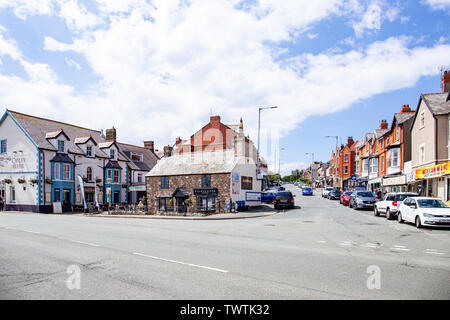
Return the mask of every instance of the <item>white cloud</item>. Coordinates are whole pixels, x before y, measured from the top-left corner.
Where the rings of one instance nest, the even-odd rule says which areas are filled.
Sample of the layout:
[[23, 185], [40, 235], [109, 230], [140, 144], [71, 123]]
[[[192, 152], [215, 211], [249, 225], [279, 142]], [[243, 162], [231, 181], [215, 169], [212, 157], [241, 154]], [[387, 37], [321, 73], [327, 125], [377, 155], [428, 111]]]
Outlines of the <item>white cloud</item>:
[[57, 2], [60, 6], [58, 16], [65, 20], [68, 27], [72, 30], [83, 30], [87, 28], [93, 27], [101, 23], [101, 18], [90, 12], [88, 12], [86, 8], [76, 0], [58, 0]]
[[[245, 127], [255, 140], [256, 134], [258, 106], [279, 105], [278, 109], [263, 114], [264, 127], [287, 134], [308, 116], [335, 112], [349, 107], [354, 103], [374, 95], [414, 85], [420, 77], [439, 73], [435, 66], [448, 64], [450, 46], [438, 43], [433, 47], [412, 47], [407, 38], [397, 37], [341, 53], [303, 54], [288, 60], [277, 61], [273, 58], [278, 53], [277, 42], [294, 39], [298, 32], [308, 32], [310, 26], [332, 14], [341, 14], [351, 5], [355, 11], [359, 2], [293, 0], [280, 2], [264, 0], [243, 10], [235, 9], [241, 1], [200, 1], [182, 2], [171, 0], [156, 0], [151, 5], [141, 1], [113, 2], [97, 0], [101, 4], [99, 16], [110, 23], [97, 29], [82, 26], [94, 26], [89, 24], [75, 24], [76, 34], [70, 43], [63, 43], [51, 37], [45, 39], [44, 49], [59, 52], [64, 57], [69, 50], [82, 57], [100, 80], [93, 89], [75, 95], [73, 88], [61, 84], [47, 65], [24, 65], [31, 79], [23, 80], [16, 77], [0, 76], [0, 87], [8, 89], [0, 91], [0, 101], [13, 109], [51, 117], [95, 128], [116, 126], [121, 141], [139, 143], [146, 139], [153, 139], [159, 144], [170, 143], [177, 136], [188, 137], [208, 120], [211, 108], [222, 117], [225, 123], [235, 123], [243, 116]], [[377, 26], [377, 20], [364, 26]]]
[[28, 16], [37, 14], [44, 15], [48, 15], [52, 14], [53, 10], [53, 0], [0, 0], [0, 9], [5, 8], [12, 8], [15, 15], [19, 18], [25, 20]]
[[434, 10], [450, 9], [450, 0], [422, 0], [423, 4], [424, 3]]
[[74, 67], [78, 70], [81, 70], [81, 66], [75, 61], [74, 60], [69, 58], [65, 58], [65, 60], [66, 64], [70, 67]]

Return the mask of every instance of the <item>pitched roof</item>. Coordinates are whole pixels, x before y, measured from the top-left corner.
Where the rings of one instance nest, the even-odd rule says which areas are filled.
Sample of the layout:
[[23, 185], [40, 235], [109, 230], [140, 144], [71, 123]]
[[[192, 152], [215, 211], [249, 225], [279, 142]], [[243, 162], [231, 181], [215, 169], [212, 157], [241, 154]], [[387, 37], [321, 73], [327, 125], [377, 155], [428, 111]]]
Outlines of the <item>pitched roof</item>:
[[220, 150], [218, 151], [196, 152], [177, 154], [169, 157], [165, 157], [160, 160], [146, 176], [160, 176], [179, 175], [202, 174], [227, 173], [231, 173], [237, 164], [248, 164], [255, 165], [254, 159], [243, 157], [235, 157], [234, 150]]
[[391, 131], [389, 130], [391, 129], [376, 129], [374, 135], [375, 133], [375, 138], [378, 139], [380, 138], [385, 134]]
[[[149, 171], [155, 166], [159, 159], [157, 155], [153, 152], [147, 148], [128, 144], [118, 142], [117, 144], [121, 152], [125, 154], [125, 155], [130, 161], [130, 167], [134, 170], [145, 171]], [[143, 162], [133, 160], [131, 156], [131, 152], [136, 153], [142, 154], [143, 158]]]
[[406, 113], [395, 113], [394, 117], [398, 124], [401, 124], [405, 122], [414, 117], [415, 112], [410, 112]]
[[450, 113], [450, 103], [449, 96], [450, 98], [450, 93], [444, 92], [446, 93], [440, 93], [422, 94], [423, 98], [433, 115], [444, 115]]

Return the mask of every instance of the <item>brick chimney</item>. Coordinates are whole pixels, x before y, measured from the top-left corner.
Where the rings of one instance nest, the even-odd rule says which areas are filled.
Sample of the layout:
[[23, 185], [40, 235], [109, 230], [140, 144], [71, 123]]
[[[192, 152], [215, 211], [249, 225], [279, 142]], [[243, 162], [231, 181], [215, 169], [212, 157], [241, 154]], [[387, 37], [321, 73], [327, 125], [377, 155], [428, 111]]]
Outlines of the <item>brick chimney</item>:
[[354, 141], [352, 137], [348, 137], [347, 146], [350, 147], [354, 144]]
[[448, 92], [450, 92], [450, 71], [445, 71], [442, 77], [442, 87], [443, 93]]
[[116, 142], [117, 140], [117, 134], [116, 130], [113, 125], [113, 127], [110, 129], [106, 129], [106, 141], [112, 141]]
[[412, 112], [409, 106], [410, 105], [403, 105], [401, 111], [401, 113], [408, 113]]
[[179, 145], [182, 141], [181, 137], [177, 137], [176, 140], [176, 145]]
[[144, 148], [145, 148], [153, 152], [155, 151], [154, 148], [154, 141], [144, 141]]
[[381, 120], [380, 127], [380, 129], [388, 129], [388, 124], [386, 120]]
[[172, 153], [173, 148], [172, 147], [168, 145], [169, 146], [164, 146], [164, 157], [169, 157], [173, 154]]
[[210, 122], [213, 127], [218, 127], [221, 119], [220, 116], [211, 116], [210, 118]]

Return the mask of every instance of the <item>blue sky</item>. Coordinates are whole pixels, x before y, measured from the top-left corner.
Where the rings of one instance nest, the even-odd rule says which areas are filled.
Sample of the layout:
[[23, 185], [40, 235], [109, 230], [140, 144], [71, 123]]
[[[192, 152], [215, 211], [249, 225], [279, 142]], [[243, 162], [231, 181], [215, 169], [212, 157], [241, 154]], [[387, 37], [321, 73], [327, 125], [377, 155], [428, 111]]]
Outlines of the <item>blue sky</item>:
[[315, 160], [327, 161], [336, 142], [323, 136], [338, 135], [345, 141], [348, 135], [358, 140], [367, 132], [377, 128], [381, 119], [392, 121], [393, 113], [398, 112], [404, 103], [415, 109], [420, 93], [440, 91], [440, 66], [450, 69], [450, 0], [389, 1], [385, 0], [251, 0], [209, 0], [98, 0], [92, 1], [60, 0], [0, 0], [0, 103], [1, 107], [100, 129], [115, 126], [122, 142], [141, 144], [143, 140], [155, 140], [157, 146], [173, 143], [177, 135], [186, 138], [206, 123], [211, 113], [220, 114], [225, 123], [236, 123], [243, 117], [246, 131], [256, 140], [258, 106], [278, 105], [280, 109], [262, 112], [262, 126], [275, 138], [280, 135], [279, 146], [275, 141], [272, 149], [263, 143], [262, 151], [272, 164], [279, 164], [273, 150], [280, 146], [285, 147], [281, 159], [283, 173], [310, 163], [312, 157], [304, 153], [315, 153]]

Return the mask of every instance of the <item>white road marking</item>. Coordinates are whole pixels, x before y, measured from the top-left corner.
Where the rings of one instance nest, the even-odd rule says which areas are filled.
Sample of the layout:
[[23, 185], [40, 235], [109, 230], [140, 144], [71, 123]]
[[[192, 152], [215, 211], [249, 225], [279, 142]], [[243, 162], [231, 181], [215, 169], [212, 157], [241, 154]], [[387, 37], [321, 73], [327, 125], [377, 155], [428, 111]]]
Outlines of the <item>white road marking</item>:
[[339, 245], [344, 246], [352, 246], [357, 244], [355, 242], [347, 241], [343, 241], [339, 243]]
[[363, 246], [361, 247], [372, 248], [378, 248], [380, 245], [373, 243], [367, 243], [360, 246]]
[[404, 246], [395, 245], [394, 247], [390, 248], [390, 250], [397, 251], [412, 251]]
[[135, 252], [134, 255], [136, 255], [144, 257], [162, 261], [178, 264], [194, 267], [206, 269], [223, 273], [227, 273], [230, 271], [223, 270], [221, 269], [204, 266], [188, 263], [178, 261], [174, 260], [166, 259], [158, 257], [147, 255]]
[[101, 246], [100, 245], [89, 243], [76, 240], [71, 240], [69, 239], [67, 240], [75, 243], [87, 245], [97, 247]]
[[38, 234], [42, 234], [39, 232], [38, 232], [27, 230], [21, 230], [28, 233]]
[[318, 240], [317, 243], [319, 243], [323, 244], [328, 243], [326, 241], [322, 240]]
[[425, 253], [428, 254], [441, 255], [445, 255], [445, 253], [443, 252], [439, 252], [438, 250], [434, 249], [426, 249]]

